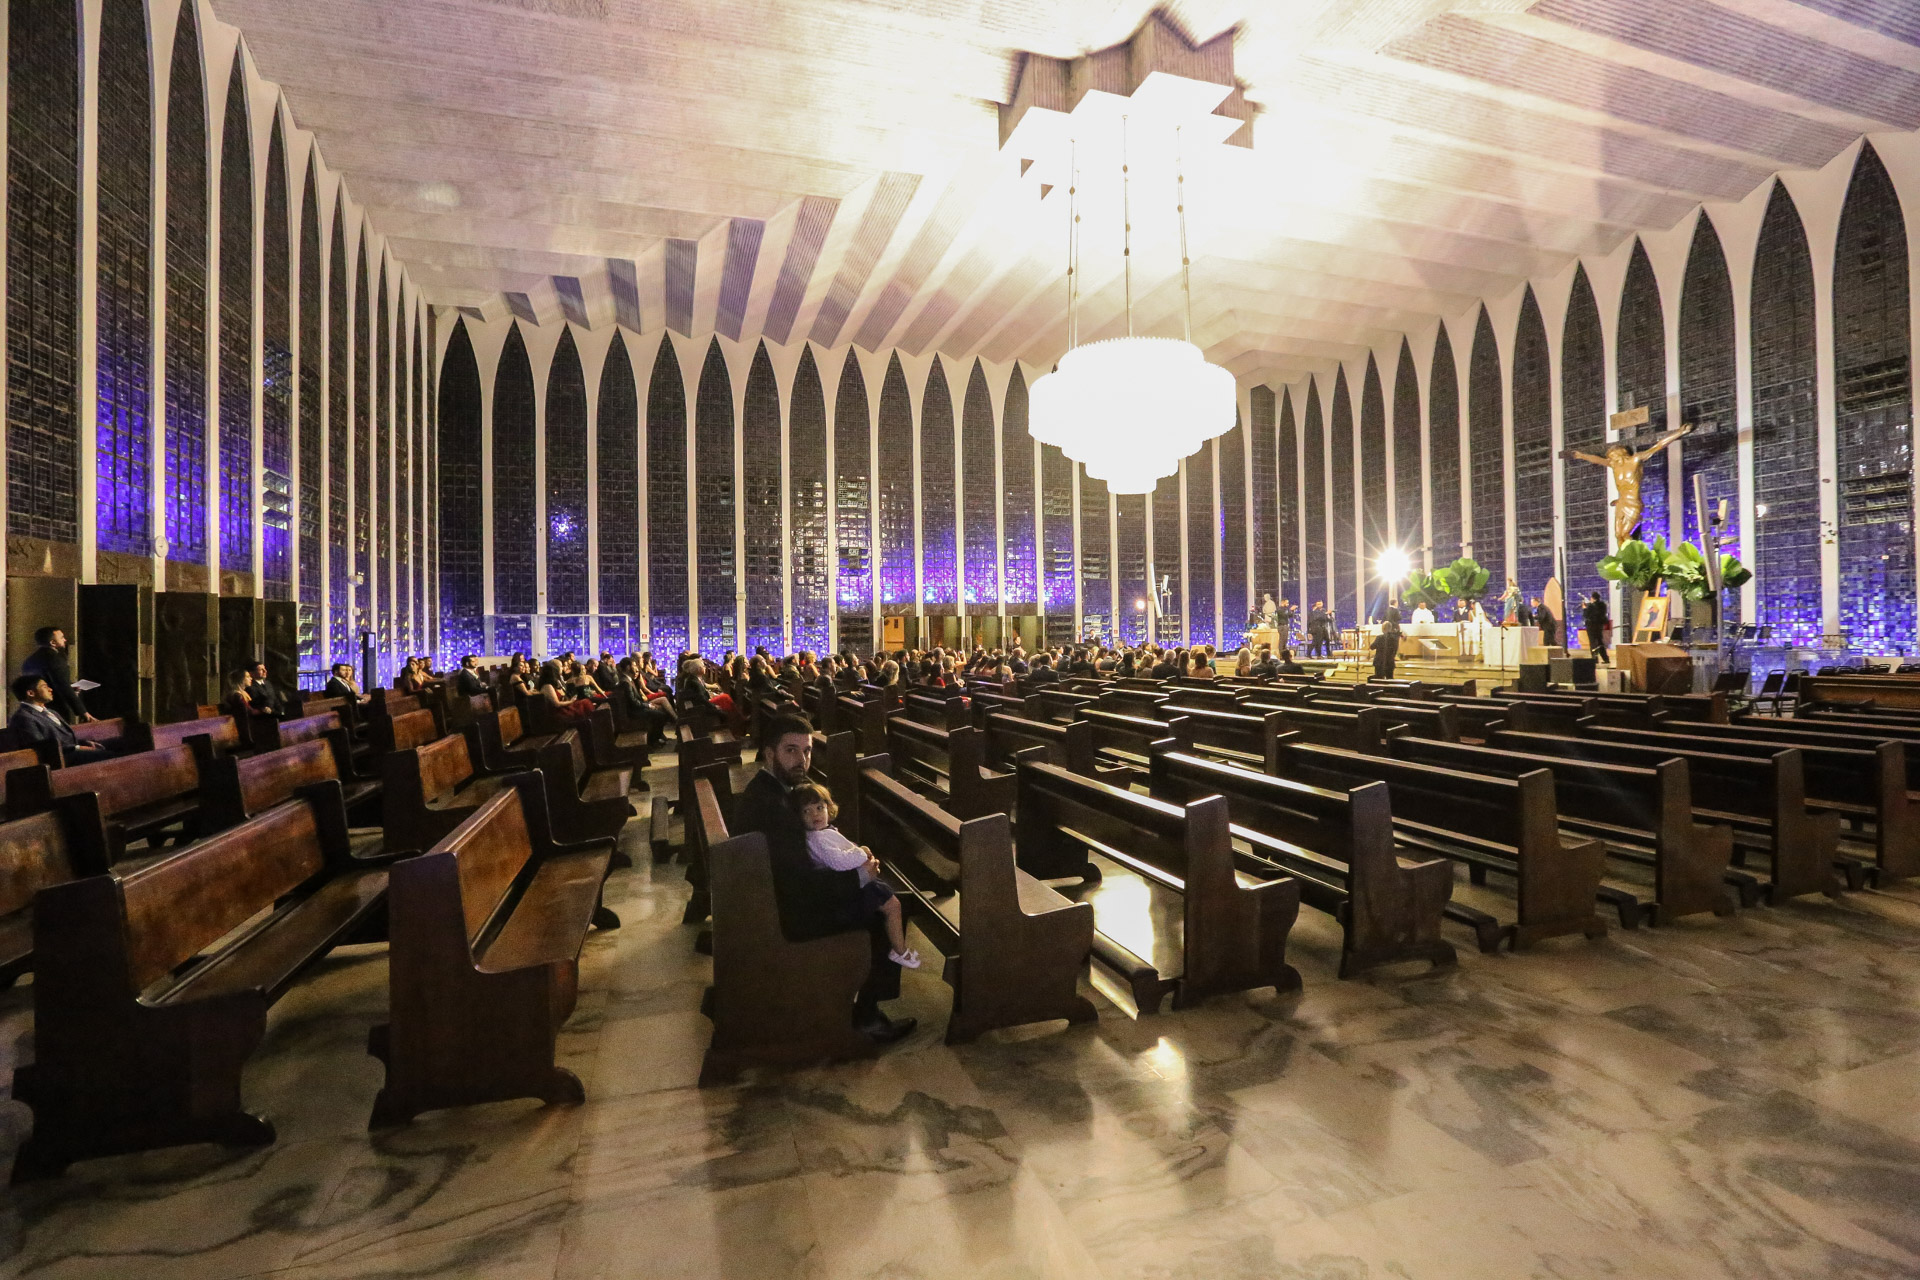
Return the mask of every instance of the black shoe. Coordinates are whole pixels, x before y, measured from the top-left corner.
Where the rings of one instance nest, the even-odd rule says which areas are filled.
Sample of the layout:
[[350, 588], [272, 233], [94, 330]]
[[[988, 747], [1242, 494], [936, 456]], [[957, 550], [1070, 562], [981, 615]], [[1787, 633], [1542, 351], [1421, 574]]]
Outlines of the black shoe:
[[895, 1019], [883, 1018], [877, 1021], [862, 1024], [860, 1030], [876, 1043], [883, 1045], [895, 1043], [910, 1035], [917, 1027], [917, 1019], [910, 1017]]

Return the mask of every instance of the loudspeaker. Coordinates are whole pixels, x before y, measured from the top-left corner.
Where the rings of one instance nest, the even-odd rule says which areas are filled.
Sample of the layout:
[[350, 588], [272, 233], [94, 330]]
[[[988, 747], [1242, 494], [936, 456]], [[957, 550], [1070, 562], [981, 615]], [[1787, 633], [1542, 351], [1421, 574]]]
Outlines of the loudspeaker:
[[1545, 663], [1522, 663], [1519, 668], [1519, 676], [1518, 687], [1521, 692], [1547, 692], [1549, 684], [1549, 665]]
[[1591, 688], [1595, 682], [1596, 660], [1590, 656], [1554, 657], [1549, 664], [1552, 684], [1572, 685], [1578, 688]]

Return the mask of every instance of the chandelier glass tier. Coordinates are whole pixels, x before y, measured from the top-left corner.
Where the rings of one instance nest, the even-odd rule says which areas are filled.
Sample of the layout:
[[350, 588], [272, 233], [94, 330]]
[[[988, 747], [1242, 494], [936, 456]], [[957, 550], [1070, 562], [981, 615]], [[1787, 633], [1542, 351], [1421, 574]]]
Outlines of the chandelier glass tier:
[[1151, 494], [1159, 480], [1177, 474], [1181, 460], [1232, 428], [1236, 420], [1237, 386], [1228, 370], [1209, 364], [1200, 348], [1191, 342], [1191, 291], [1185, 227], [1184, 174], [1176, 168], [1186, 339], [1139, 336], [1132, 333], [1132, 248], [1123, 116], [1122, 129], [1122, 207], [1127, 336], [1077, 344], [1078, 258], [1077, 168], [1069, 188], [1068, 307], [1068, 349], [1052, 371], [1036, 380], [1029, 391], [1029, 432], [1042, 443], [1055, 445], [1116, 494]]

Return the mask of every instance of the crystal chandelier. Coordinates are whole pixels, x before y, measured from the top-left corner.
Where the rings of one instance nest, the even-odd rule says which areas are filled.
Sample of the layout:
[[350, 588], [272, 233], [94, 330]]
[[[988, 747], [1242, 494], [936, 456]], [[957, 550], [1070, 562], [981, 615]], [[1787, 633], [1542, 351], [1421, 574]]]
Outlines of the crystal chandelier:
[[1137, 337], [1133, 332], [1131, 273], [1131, 224], [1125, 144], [1126, 116], [1122, 116], [1122, 214], [1127, 337], [1077, 344], [1078, 254], [1077, 165], [1069, 186], [1068, 307], [1068, 349], [1053, 371], [1035, 380], [1029, 394], [1030, 433], [1042, 443], [1055, 445], [1116, 494], [1152, 493], [1159, 479], [1176, 475], [1181, 460], [1235, 425], [1237, 396], [1236, 382], [1227, 370], [1209, 364], [1191, 338], [1190, 262], [1186, 242], [1184, 186], [1176, 142], [1176, 179], [1186, 338]]

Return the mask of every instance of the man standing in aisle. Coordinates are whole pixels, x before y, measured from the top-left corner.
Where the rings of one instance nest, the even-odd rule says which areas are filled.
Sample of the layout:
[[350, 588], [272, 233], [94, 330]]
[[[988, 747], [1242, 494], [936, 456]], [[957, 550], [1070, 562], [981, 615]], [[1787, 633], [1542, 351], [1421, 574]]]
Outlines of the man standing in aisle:
[[94, 718], [87, 710], [78, 691], [73, 688], [70, 673], [68, 640], [63, 630], [57, 627], [42, 627], [35, 632], [34, 639], [39, 648], [23, 662], [21, 674], [38, 676], [46, 680], [52, 695], [50, 705], [71, 723], [91, 722]]
[[1609, 657], [1605, 643], [1605, 631], [1610, 621], [1607, 604], [1597, 591], [1591, 594], [1582, 611], [1582, 619], [1587, 637], [1589, 649], [1597, 661], [1608, 662]]

